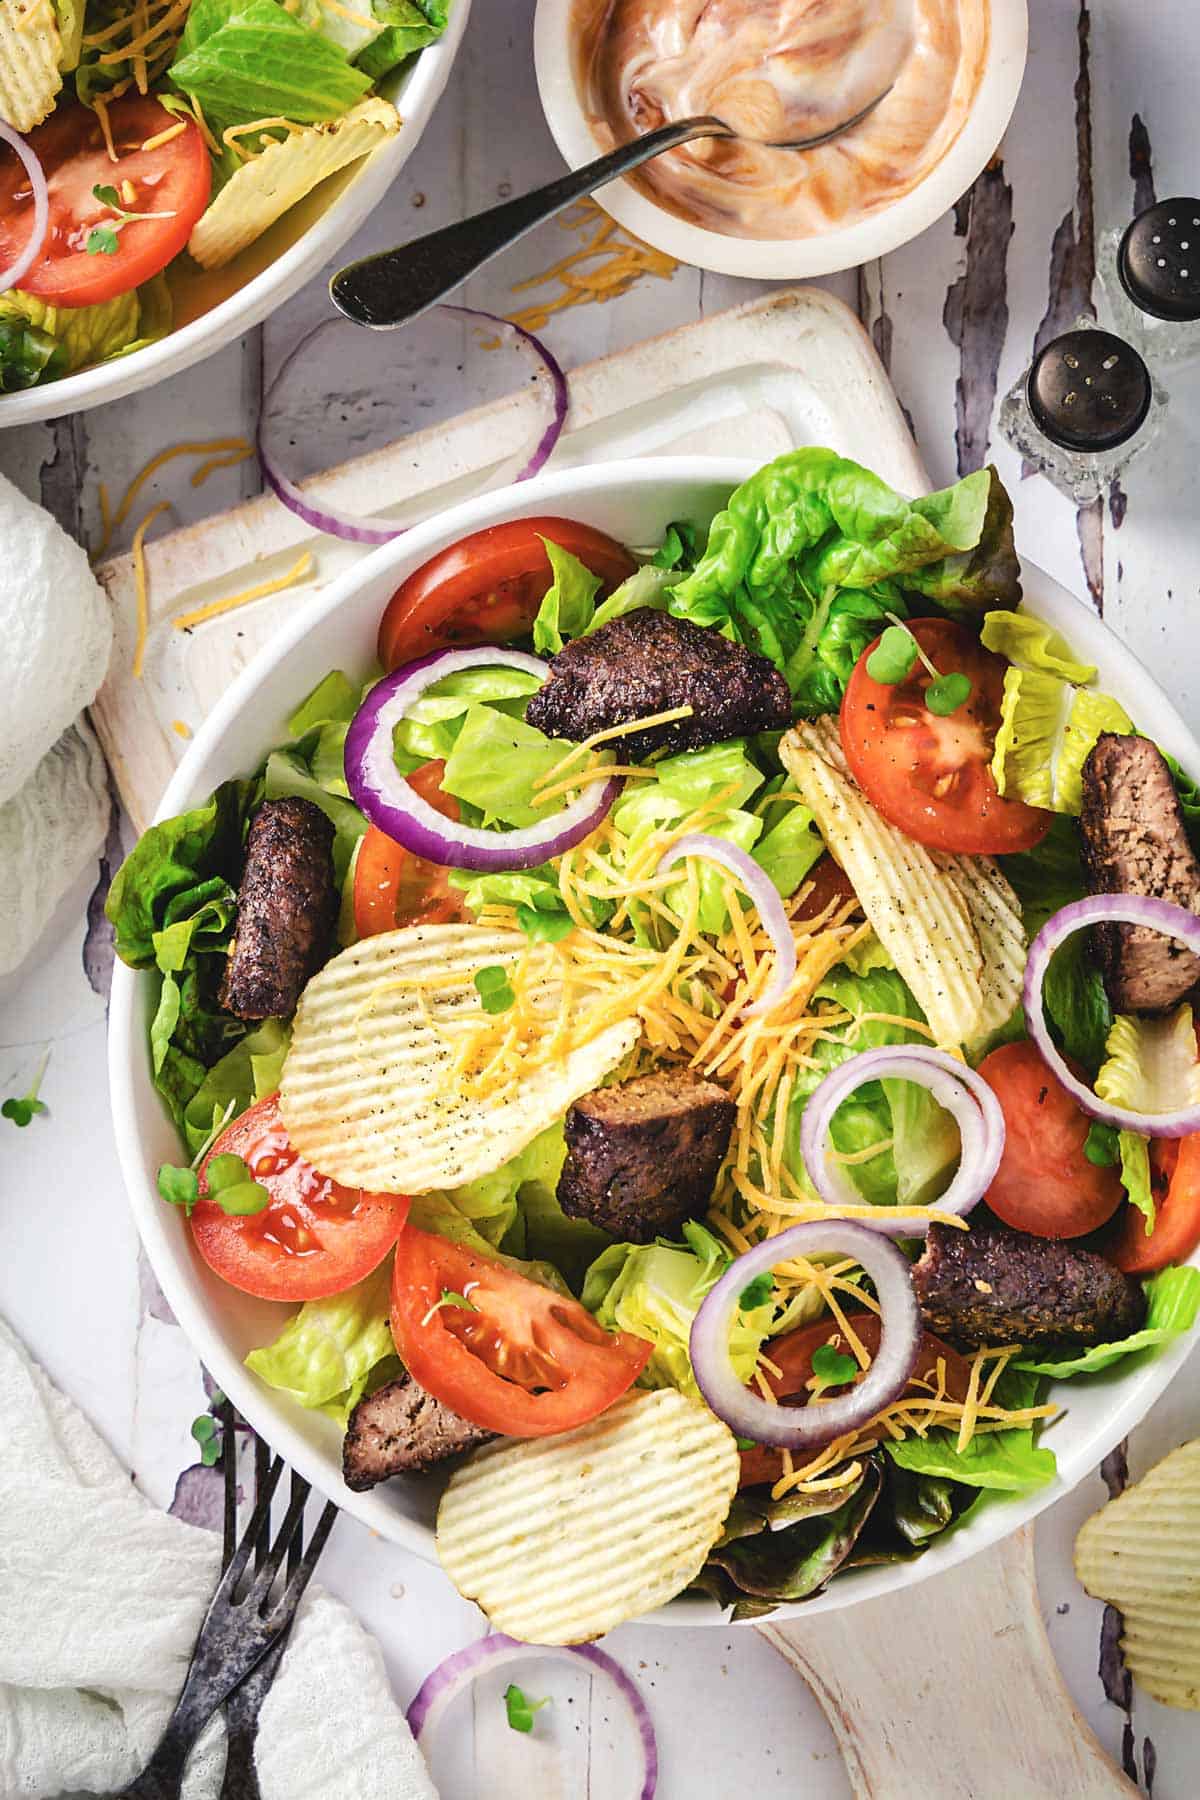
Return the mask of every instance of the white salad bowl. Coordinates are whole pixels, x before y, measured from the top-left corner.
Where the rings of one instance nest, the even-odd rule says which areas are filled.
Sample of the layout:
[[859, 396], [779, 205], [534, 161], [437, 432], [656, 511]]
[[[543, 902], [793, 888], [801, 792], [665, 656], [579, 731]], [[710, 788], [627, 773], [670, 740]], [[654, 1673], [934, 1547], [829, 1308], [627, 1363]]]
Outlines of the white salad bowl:
[[[681, 262], [723, 274], [755, 279], [812, 279], [859, 266], [891, 252], [926, 230], [960, 198], [991, 160], [1009, 123], [1022, 83], [1028, 48], [1027, 0], [990, 0], [988, 52], [979, 87], [962, 130], [942, 158], [910, 191], [853, 225], [802, 238], [756, 239], [729, 236], [692, 223], [676, 215], [626, 178], [599, 189], [596, 200], [618, 223], [650, 245]], [[602, 153], [580, 93], [572, 31], [575, 0], [538, 0], [535, 24], [535, 68], [544, 114], [562, 155], [573, 169]]]
[[330, 178], [290, 210], [226, 269], [187, 276], [181, 291], [181, 321], [162, 340], [136, 352], [23, 391], [0, 396], [0, 428], [20, 426], [81, 412], [143, 390], [197, 363], [250, 331], [300, 289], [344, 246], [380, 202], [415, 149], [445, 87], [468, 21], [472, 0], [453, 0], [446, 30], [440, 39], [418, 52], [405, 69], [379, 83], [379, 94], [394, 104], [403, 119], [400, 131], [366, 158]]
[[[304, 609], [236, 680], [192, 742], [158, 809], [162, 819], [203, 802], [221, 781], [251, 772], [286, 733], [285, 720], [303, 697], [334, 667], [363, 675], [373, 662], [379, 617], [397, 584], [428, 557], [466, 534], [508, 519], [551, 513], [575, 517], [635, 547], [658, 544], [671, 521], [684, 517], [705, 525], [754, 465], [692, 456], [611, 463], [557, 472], [464, 502], [371, 554]], [[110, 997], [109, 1068], [116, 1137], [128, 1193], [143, 1243], [169, 1304], [211, 1376], [261, 1434], [320, 1490], [381, 1536], [435, 1561], [433, 1525], [440, 1484], [429, 1478], [397, 1478], [367, 1493], [352, 1493], [341, 1481], [341, 1433], [334, 1422], [267, 1386], [243, 1366], [247, 1352], [274, 1339], [292, 1309], [242, 1296], [211, 1273], [193, 1249], [184, 1217], [156, 1193], [156, 1169], [179, 1159], [180, 1143], [152, 1085], [147, 1034], [156, 999], [155, 978], [117, 964]], [[1035, 1517], [1090, 1472], [1160, 1396], [1189, 1352], [1186, 1338], [1155, 1355], [1132, 1356], [1102, 1377], [1076, 1380], [1058, 1393], [1067, 1411], [1044, 1434], [1058, 1458], [1058, 1479], [1032, 1495], [988, 1499], [912, 1563], [848, 1571], [812, 1600], [778, 1609], [778, 1617], [837, 1609], [920, 1582], [967, 1559]], [[1097, 665], [1100, 683], [1194, 776], [1200, 776], [1200, 744], [1146, 670], [1087, 607], [1039, 569], [1025, 565], [1026, 607], [1062, 632], [1082, 658]], [[723, 1618], [712, 1601], [686, 1595], [655, 1616], [661, 1623], [716, 1624]]]

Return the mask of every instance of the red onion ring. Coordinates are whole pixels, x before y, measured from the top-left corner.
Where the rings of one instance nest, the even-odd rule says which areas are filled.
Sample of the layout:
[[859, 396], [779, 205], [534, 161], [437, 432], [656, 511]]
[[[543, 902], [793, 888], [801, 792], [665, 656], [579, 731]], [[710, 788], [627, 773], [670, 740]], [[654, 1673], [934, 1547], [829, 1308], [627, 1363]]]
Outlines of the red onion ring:
[[787, 992], [795, 975], [797, 962], [794, 934], [781, 899], [772, 881], [749, 854], [727, 840], [710, 834], [693, 833], [681, 838], [670, 847], [658, 863], [656, 873], [663, 874], [683, 859], [695, 856], [716, 863], [733, 875], [752, 901], [764, 929], [770, 937], [775, 956], [775, 970], [760, 999], [743, 1009], [743, 1017], [760, 1016], [773, 1010]]
[[436, 864], [478, 872], [510, 871], [534, 867], [566, 851], [584, 839], [601, 823], [623, 788], [616, 776], [599, 785], [599, 797], [590, 789], [536, 825], [502, 832], [450, 822], [420, 797], [396, 766], [393, 752], [393, 729], [426, 689], [457, 670], [480, 666], [505, 666], [546, 678], [549, 665], [535, 656], [503, 646], [435, 651], [392, 672], [370, 690], [348, 728], [344, 754], [346, 778], [351, 797], [370, 823], [417, 856]]
[[[1005, 1143], [1005, 1117], [993, 1089], [974, 1071], [940, 1050], [925, 1046], [883, 1047], [860, 1053], [834, 1069], [813, 1092], [804, 1109], [801, 1126], [801, 1154], [807, 1172], [820, 1197], [829, 1205], [863, 1205], [862, 1198], [841, 1169], [827, 1159], [830, 1125], [837, 1108], [864, 1083], [878, 1079], [918, 1081], [957, 1120], [962, 1141], [960, 1165], [948, 1190], [936, 1203], [940, 1210], [963, 1217], [978, 1203], [996, 1175]], [[928, 1222], [892, 1217], [887, 1208], [880, 1207], [879, 1218], [860, 1221], [890, 1237], [916, 1237], [928, 1230]]]
[[1095, 895], [1067, 905], [1051, 916], [1030, 945], [1024, 980], [1023, 1003], [1027, 1030], [1036, 1047], [1057, 1078], [1087, 1115], [1116, 1129], [1159, 1138], [1180, 1138], [1200, 1132], [1200, 1105], [1161, 1114], [1146, 1114], [1104, 1102], [1072, 1072], [1054, 1043], [1044, 1017], [1043, 986], [1049, 963], [1055, 951], [1079, 930], [1101, 924], [1124, 923], [1142, 926], [1176, 940], [1200, 957], [1200, 918], [1172, 902], [1134, 894]]
[[40, 160], [24, 138], [4, 120], [0, 118], [0, 140], [9, 145], [23, 165], [30, 179], [34, 204], [34, 218], [28, 241], [8, 268], [0, 272], [0, 294], [16, 286], [28, 270], [44, 245], [49, 225], [49, 198], [46, 177]]
[[[823, 1220], [793, 1226], [739, 1256], [703, 1300], [692, 1326], [689, 1351], [695, 1378], [708, 1405], [735, 1433], [771, 1447], [816, 1450], [867, 1423], [905, 1390], [917, 1361], [922, 1324], [907, 1258], [879, 1232], [856, 1221]], [[825, 1255], [852, 1257], [872, 1279], [880, 1305], [882, 1329], [879, 1349], [868, 1372], [848, 1393], [813, 1406], [773, 1405], [742, 1384], [730, 1361], [729, 1340], [744, 1289], [754, 1278], [797, 1256], [808, 1258]]]
[[[409, 529], [378, 518], [358, 517], [313, 501], [282, 470], [266, 447], [266, 423], [274, 396], [295, 362], [323, 330], [344, 324], [343, 320], [326, 319], [307, 334], [286, 358], [263, 399], [256, 440], [259, 461], [266, 484], [283, 504], [313, 529], [350, 542], [377, 545], [393, 541]], [[526, 344], [540, 360], [551, 382], [552, 414], [531, 455], [512, 481], [520, 483], [539, 473], [551, 454], [564, 427], [569, 404], [567, 380], [561, 365], [542, 342], [523, 327], [490, 312], [458, 305], [445, 305], [438, 309], [482, 322], [513, 335], [518, 343]]]
[[610, 1679], [627, 1705], [639, 1733], [643, 1757], [643, 1771], [637, 1800], [654, 1800], [658, 1775], [658, 1748], [652, 1720], [637, 1687], [619, 1663], [596, 1645], [564, 1646], [530, 1646], [502, 1634], [493, 1634], [444, 1659], [426, 1678], [407, 1711], [408, 1723], [418, 1744], [424, 1749], [452, 1701], [482, 1672], [509, 1662], [553, 1655], [580, 1659]]

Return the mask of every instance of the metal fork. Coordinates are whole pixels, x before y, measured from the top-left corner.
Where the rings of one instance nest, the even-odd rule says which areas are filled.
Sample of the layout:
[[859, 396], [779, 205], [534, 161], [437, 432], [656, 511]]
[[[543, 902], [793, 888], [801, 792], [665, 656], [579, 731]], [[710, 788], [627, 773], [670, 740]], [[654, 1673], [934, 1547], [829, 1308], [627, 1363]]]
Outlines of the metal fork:
[[[285, 1465], [259, 1442], [256, 1449], [257, 1502], [249, 1524], [230, 1557], [202, 1624], [181, 1694], [163, 1737], [146, 1770], [122, 1792], [122, 1800], [177, 1800], [189, 1755], [209, 1719], [266, 1660], [275, 1664], [266, 1680], [255, 1679], [249, 1694], [234, 1702], [224, 1796], [229, 1800], [254, 1800], [258, 1793], [251, 1748], [258, 1712], [275, 1671], [299, 1603], [338, 1514], [332, 1501], [325, 1506], [306, 1550], [301, 1554], [305, 1508], [310, 1484], [293, 1474], [288, 1510], [274, 1542], [270, 1542], [270, 1507]], [[225, 1419], [226, 1490], [225, 1519], [226, 1546], [231, 1543], [236, 1523], [236, 1487], [228, 1472], [235, 1459], [231, 1407]], [[272, 1592], [285, 1554], [288, 1568], [282, 1593], [273, 1601]], [[245, 1580], [252, 1551], [256, 1560], [253, 1574]]]

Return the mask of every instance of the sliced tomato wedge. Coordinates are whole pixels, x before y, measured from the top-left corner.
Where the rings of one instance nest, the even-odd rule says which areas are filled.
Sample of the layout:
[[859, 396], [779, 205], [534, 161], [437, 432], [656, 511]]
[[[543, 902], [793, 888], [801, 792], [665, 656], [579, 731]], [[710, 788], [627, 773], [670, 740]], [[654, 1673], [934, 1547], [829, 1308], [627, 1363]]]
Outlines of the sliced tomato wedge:
[[[512, 1437], [538, 1437], [566, 1431], [599, 1415], [633, 1384], [647, 1363], [652, 1346], [628, 1333], [607, 1333], [582, 1305], [450, 1240], [412, 1228], [405, 1231], [398, 1246], [392, 1292], [391, 1326], [396, 1348], [413, 1379], [465, 1419], [485, 1429]], [[442, 1299], [447, 1294], [458, 1296], [468, 1307]]]
[[866, 666], [875, 644], [860, 657], [847, 686], [840, 714], [841, 740], [852, 773], [880, 814], [921, 844], [958, 854], [1000, 854], [1030, 849], [1047, 835], [1053, 814], [999, 794], [990, 766], [1000, 720], [1006, 662], [983, 648], [964, 626], [944, 619], [918, 619], [909, 628], [939, 674], [962, 673], [971, 683], [970, 697], [952, 714], [941, 717], [930, 710], [924, 696], [932, 678], [919, 660], [905, 681], [890, 686], [872, 680]]
[[[185, 247], [192, 229], [209, 203], [212, 167], [199, 128], [189, 120], [169, 141], [147, 151], [141, 146], [182, 123], [153, 97], [130, 94], [108, 108], [117, 161], [111, 160], [97, 113], [81, 104], [64, 102], [27, 137], [47, 176], [51, 214], [43, 249], [20, 282], [21, 289], [51, 303], [72, 308], [102, 303], [135, 289], [163, 270]], [[6, 266], [27, 242], [33, 219], [32, 187], [20, 161], [8, 148], [0, 145], [0, 267]], [[157, 216], [125, 222], [92, 191], [98, 186], [115, 188], [126, 211]], [[96, 226], [115, 231], [115, 250], [88, 252], [88, 240]]]
[[1005, 1116], [1006, 1140], [1000, 1167], [986, 1195], [987, 1205], [1006, 1225], [1038, 1236], [1061, 1239], [1083, 1236], [1109, 1221], [1122, 1201], [1124, 1192], [1117, 1168], [1093, 1165], [1084, 1150], [1091, 1123], [1030, 1042], [1024, 1041], [1003, 1046], [983, 1059], [978, 1071], [996, 1093]]
[[[472, 917], [462, 891], [450, 885], [447, 868], [414, 855], [375, 826], [369, 826], [356, 857], [353, 894], [355, 929], [360, 939], [408, 925], [463, 922]], [[417, 793], [446, 818], [457, 822], [461, 812], [455, 799], [441, 790], [446, 763], [434, 759], [406, 777]]]
[[1152, 1189], [1156, 1207], [1153, 1231], [1147, 1236], [1144, 1216], [1135, 1206], [1127, 1205], [1118, 1222], [1118, 1232], [1104, 1254], [1128, 1275], [1150, 1274], [1172, 1264], [1186, 1261], [1200, 1245], [1200, 1134], [1177, 1140], [1154, 1140], [1149, 1149]]
[[[293, 1150], [274, 1095], [258, 1102], [226, 1127], [205, 1158], [200, 1171], [201, 1198], [191, 1215], [191, 1228], [198, 1251], [213, 1271], [237, 1289], [264, 1299], [296, 1301], [324, 1298], [353, 1286], [382, 1262], [405, 1225], [410, 1203], [406, 1196], [350, 1190], [319, 1172]], [[206, 1197], [205, 1173], [212, 1157], [229, 1153], [242, 1157], [254, 1179], [270, 1191], [270, 1205], [259, 1214], [232, 1217]]]
[[[802, 1404], [808, 1397], [808, 1382], [813, 1379], [813, 1356], [822, 1345], [830, 1344], [837, 1351], [852, 1355], [844, 1334], [832, 1318], [828, 1316], [767, 1342], [764, 1353], [780, 1371], [780, 1377], [764, 1370], [773, 1394], [782, 1403]], [[946, 1396], [960, 1404], [966, 1399], [972, 1367], [967, 1359], [927, 1330], [921, 1336], [917, 1361], [909, 1385], [926, 1392], [926, 1384], [936, 1384], [939, 1359], [945, 1365]], [[780, 1451], [756, 1445], [741, 1452], [741, 1487], [774, 1483], [785, 1471]], [[846, 1314], [849, 1323], [872, 1358], [877, 1354], [881, 1335], [880, 1317], [866, 1308]]]
[[604, 598], [634, 572], [637, 565], [623, 545], [592, 527], [559, 517], [547, 516], [509, 522], [474, 533], [436, 555], [407, 578], [390, 601], [380, 625], [379, 657], [389, 671], [437, 649], [506, 642], [528, 633], [553, 576], [543, 538], [547, 538], [579, 559], [602, 583], [601, 594]]
[[825, 853], [819, 859], [805, 880], [812, 885], [810, 891], [791, 915], [796, 922], [804, 922], [820, 917], [834, 904], [857, 899], [852, 883], [841, 867], [830, 854]]

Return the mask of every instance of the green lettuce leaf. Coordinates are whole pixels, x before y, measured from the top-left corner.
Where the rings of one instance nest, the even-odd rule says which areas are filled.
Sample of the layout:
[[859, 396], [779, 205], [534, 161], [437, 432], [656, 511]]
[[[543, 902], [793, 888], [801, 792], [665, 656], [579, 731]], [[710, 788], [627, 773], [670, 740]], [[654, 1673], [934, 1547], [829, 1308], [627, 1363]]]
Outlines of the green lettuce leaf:
[[278, 1020], [268, 1020], [259, 1025], [222, 1057], [207, 1073], [183, 1111], [183, 1134], [193, 1158], [211, 1141], [213, 1134], [244, 1112], [251, 1104], [277, 1091], [291, 1037], [290, 1025]]
[[472, 705], [487, 705], [502, 715], [521, 720], [530, 695], [540, 686], [539, 678], [524, 671], [497, 666], [463, 670], [433, 685], [415, 702], [393, 733], [397, 765], [407, 771], [429, 760], [448, 760]]
[[696, 567], [668, 595], [669, 610], [702, 625], [715, 626], [769, 657], [786, 672], [800, 711], [815, 714], [836, 706], [856, 660], [892, 612], [905, 616], [902, 590], [915, 588], [947, 606], [976, 609], [991, 602], [1014, 602], [1019, 595], [1007, 497], [993, 472], [981, 471], [945, 491], [910, 503], [868, 471], [828, 450], [808, 447], [777, 459], [742, 485], [710, 526], [707, 548]]
[[[1118, 1015], [1114, 1019], [1105, 1044], [1106, 1057], [1095, 1079], [1096, 1094], [1109, 1104], [1144, 1113], [1165, 1113], [1200, 1104], [1200, 1068], [1191, 1006], [1183, 1004], [1167, 1017], [1151, 1018]], [[1119, 1134], [1122, 1179], [1131, 1202], [1145, 1215], [1147, 1235], [1153, 1230], [1156, 1212], [1151, 1181], [1147, 1137], [1123, 1129]]]
[[1052, 674], [1010, 666], [1005, 674], [1001, 724], [996, 734], [992, 770], [999, 792], [1054, 811], [1078, 815], [1082, 804], [1082, 768], [1101, 732], [1131, 733], [1134, 726], [1117, 700], [1092, 688], [1074, 686]]
[[0, 294], [0, 390], [5, 391], [62, 375], [105, 360], [151, 338], [141, 330], [142, 304], [137, 289], [104, 303], [78, 308], [57, 307], [15, 288]]
[[[333, 861], [336, 880], [340, 889], [348, 874], [355, 849], [367, 826], [365, 818], [346, 796], [347, 792], [339, 758], [323, 769], [324, 781], [319, 778], [313, 765], [320, 738], [306, 757], [299, 748], [275, 751], [268, 757], [263, 774], [264, 798], [272, 800], [288, 797], [305, 798], [324, 812], [334, 826]], [[330, 728], [335, 732], [345, 729], [335, 726]]]
[[991, 611], [984, 619], [981, 631], [981, 640], [985, 648], [1002, 655], [1017, 668], [1050, 675], [1076, 685], [1083, 685], [1095, 680], [1096, 667], [1077, 661], [1067, 642], [1059, 633], [1039, 619], [1025, 612]]
[[54, 6], [62, 49], [58, 64], [65, 74], [72, 71], [79, 65], [86, 7], [86, 0], [54, 0]]
[[389, 1380], [400, 1372], [389, 1325], [390, 1257], [373, 1274], [347, 1291], [326, 1299], [305, 1302], [271, 1343], [248, 1354], [245, 1365], [269, 1385], [285, 1392], [303, 1406], [324, 1411], [344, 1427], [374, 1374]]
[[67, 371], [67, 359], [57, 339], [44, 331], [0, 310], [0, 394], [26, 390], [42, 382], [56, 379]]
[[1117, 1342], [1094, 1346], [1082, 1351], [1064, 1351], [1061, 1355], [1023, 1360], [1016, 1366], [1035, 1375], [1048, 1375], [1060, 1380], [1077, 1375], [1098, 1373], [1127, 1355], [1159, 1346], [1191, 1330], [1200, 1315], [1200, 1270], [1189, 1266], [1171, 1266], [1148, 1278], [1144, 1284], [1148, 1303], [1146, 1322], [1142, 1329]]
[[596, 631], [614, 619], [641, 609], [667, 610], [669, 590], [679, 581], [679, 573], [654, 563], [641, 567], [614, 590], [612, 594], [596, 608], [584, 634]]
[[1184, 770], [1177, 760], [1165, 752], [1161, 752], [1171, 774], [1187, 832], [1193, 851], [1200, 855], [1200, 788]]
[[[1044, 1013], [1060, 1047], [1093, 1077], [1103, 1060], [1113, 1015], [1100, 973], [1087, 954], [1086, 933], [1077, 933], [1053, 955], [1043, 988]], [[1045, 840], [1032, 850], [1004, 857], [1001, 864], [1021, 903], [1024, 924], [1030, 942], [1054, 912], [1086, 895], [1077, 829], [1072, 818], [1057, 816]]]
[[572, 748], [569, 744], [550, 738], [520, 718], [510, 717], [488, 705], [470, 704], [446, 761], [442, 789], [480, 810], [486, 822], [519, 827], [548, 820], [562, 805], [561, 798], [542, 807], [534, 806], [537, 779], [548, 775]]
[[550, 865], [531, 870], [483, 874], [457, 870], [449, 872], [449, 884], [463, 891], [468, 906], [477, 914], [487, 905], [515, 907], [519, 926], [532, 941], [558, 942], [573, 929], [573, 922], [562, 898], [556, 873]]
[[[957, 1449], [957, 1433], [943, 1429], [930, 1430], [926, 1436], [908, 1435], [899, 1440], [884, 1439], [883, 1449], [900, 1468], [980, 1488], [1011, 1492], [1029, 1492], [1054, 1479], [1057, 1469], [1055, 1453], [1034, 1443], [1033, 1426], [1013, 1426], [997, 1432], [977, 1432], [963, 1451]], [[1040, 1375], [1023, 1367], [1007, 1369], [994, 1390], [995, 1403], [1015, 1411], [1035, 1404]]]
[[[691, 1327], [702, 1300], [729, 1264], [708, 1232], [685, 1227], [689, 1246], [656, 1243], [644, 1246], [613, 1244], [594, 1261], [586, 1273], [581, 1296], [583, 1303], [607, 1329], [627, 1330], [654, 1346], [640, 1385], [648, 1387], [674, 1387], [687, 1394], [698, 1395], [688, 1350]], [[739, 1314], [730, 1336], [730, 1360], [741, 1380], [749, 1381], [755, 1369], [759, 1350], [772, 1325], [773, 1305], [769, 1299], [762, 1305]]]
[[721, 1542], [710, 1553], [709, 1568], [719, 1570], [726, 1579], [717, 1595], [728, 1605], [739, 1592], [772, 1603], [801, 1600], [818, 1592], [847, 1562], [879, 1499], [882, 1483], [880, 1463], [874, 1457], [865, 1463], [860, 1479], [848, 1491], [840, 1490], [832, 1507], [826, 1497], [814, 1498], [792, 1523], [781, 1523], [777, 1509], [760, 1510], [744, 1495], [737, 1497]]
[[447, 26], [449, 10], [447, 0], [372, 0], [371, 11], [383, 28], [378, 36], [352, 60], [373, 80], [377, 81], [409, 57], [441, 36]]
[[340, 118], [371, 90], [371, 76], [349, 64], [344, 54], [324, 36], [297, 20], [276, 0], [194, 0], [169, 78], [176, 89], [195, 99], [214, 131], [278, 115], [302, 125]]
[[561, 650], [565, 639], [578, 637], [586, 631], [593, 618], [595, 597], [601, 585], [601, 579], [590, 571], [581, 561], [548, 538], [542, 537], [550, 561], [553, 577], [552, 584], [543, 599], [532, 626], [533, 647], [540, 656], [552, 656]]
[[781, 896], [786, 899], [796, 892], [825, 850], [811, 811], [792, 793], [781, 786], [777, 798], [784, 803], [782, 809], [777, 803], [766, 816], [773, 822], [753, 848], [754, 859], [764, 870]]
[[247, 819], [255, 796], [252, 782], [233, 781], [223, 784], [203, 806], [148, 828], [116, 874], [106, 904], [106, 915], [114, 928], [116, 954], [131, 967], [142, 968], [155, 964], [155, 935], [212, 897], [211, 881], [219, 881], [230, 889], [240, 876], [242, 843]]

